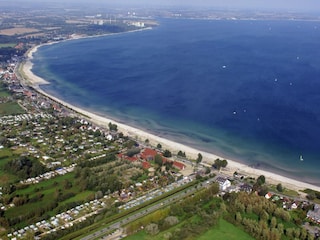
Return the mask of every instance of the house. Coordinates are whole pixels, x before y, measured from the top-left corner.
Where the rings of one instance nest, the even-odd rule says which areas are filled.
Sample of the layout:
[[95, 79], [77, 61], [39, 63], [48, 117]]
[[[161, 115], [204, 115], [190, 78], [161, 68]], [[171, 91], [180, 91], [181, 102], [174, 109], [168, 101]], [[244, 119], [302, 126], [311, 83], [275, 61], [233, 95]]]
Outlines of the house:
[[291, 209], [297, 209], [298, 207], [297, 203], [295, 202], [293, 202], [292, 206], [291, 204]]
[[113, 137], [111, 134], [108, 134], [106, 137], [107, 140], [110, 141], [114, 138]]
[[156, 150], [149, 148], [145, 148], [141, 153], [140, 155], [142, 159], [147, 160], [145, 161], [150, 161], [154, 160], [154, 157], [158, 154]]
[[218, 182], [220, 190], [223, 191], [224, 191], [231, 186], [231, 182], [227, 179], [222, 177], [217, 177], [216, 180]]
[[240, 186], [240, 191], [243, 191], [249, 193], [252, 191], [252, 186], [248, 184], [245, 183]]
[[319, 224], [320, 224], [320, 205], [316, 204], [315, 205], [313, 210], [309, 210], [307, 214], [307, 217], [311, 220]]
[[138, 161], [138, 158], [136, 156], [130, 157], [122, 153], [120, 153], [119, 152], [118, 157], [123, 160], [127, 160], [133, 162]]
[[268, 199], [269, 199], [274, 195], [272, 193], [268, 192], [269, 193], [265, 194], [265, 198]]
[[151, 165], [149, 162], [145, 161], [142, 162], [142, 166], [144, 169], [148, 169], [152, 166]]
[[174, 161], [173, 164], [174, 167], [180, 170], [184, 170], [186, 166], [182, 163], [177, 161]]

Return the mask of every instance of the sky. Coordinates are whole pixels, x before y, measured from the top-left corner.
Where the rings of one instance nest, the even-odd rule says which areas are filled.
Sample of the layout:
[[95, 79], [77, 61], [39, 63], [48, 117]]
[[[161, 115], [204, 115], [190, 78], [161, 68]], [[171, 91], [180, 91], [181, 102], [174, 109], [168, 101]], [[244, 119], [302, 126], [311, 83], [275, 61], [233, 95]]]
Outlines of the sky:
[[[211, 7], [228, 8], [251, 9], [269, 9], [290, 10], [313, 11], [317, 10], [320, 11], [320, 0], [267, 0], [269, 1], [261, 0], [117, 0], [116, 2], [130, 5], [130, 4], [153, 5], [157, 5], [180, 6], [188, 6]], [[105, 0], [105, 2], [114, 2], [116, 1]]]
[[[103, 3], [110, 4], [118, 4], [130, 6], [135, 6], [139, 5], [146, 6], [180, 6], [184, 7], [188, 6], [197, 7], [212, 7], [216, 8], [239, 9], [250, 9], [257, 10], [264, 9], [268, 10], [303, 11], [307, 11], [320, 12], [320, 0], [261, 0], [64, 0], [67, 1], [75, 1], [77, 2], [82, 1]], [[64, 1], [62, 0], [55, 0], [58, 1]]]
[[[77, 4], [82, 3], [93, 5], [95, 3], [99, 3], [99, 5], [114, 6], [118, 5], [130, 7], [139, 6], [149, 7], [164, 6], [168, 6], [181, 7], [208, 8], [231, 9], [263, 10], [297, 11], [305, 12], [306, 11], [316, 12], [320, 12], [320, 0], [252, 0], [10, 0], [11, 4], [12, 3], [17, 2], [15, 3], [21, 2], [25, 3], [30, 2], [36, 2], [40, 4], [47, 2], [52, 2], [65, 4], [67, 5], [73, 3]], [[6, 4], [9, 0], [0, 0], [0, 3]]]

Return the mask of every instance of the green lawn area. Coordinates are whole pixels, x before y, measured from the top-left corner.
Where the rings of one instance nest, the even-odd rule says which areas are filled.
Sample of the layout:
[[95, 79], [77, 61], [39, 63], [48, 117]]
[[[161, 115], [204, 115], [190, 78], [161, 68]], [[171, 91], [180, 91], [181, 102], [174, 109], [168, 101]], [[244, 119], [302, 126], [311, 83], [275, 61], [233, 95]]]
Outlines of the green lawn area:
[[[239, 240], [254, 240], [254, 238], [249, 235], [241, 229], [224, 220], [225, 219], [220, 219], [219, 224], [213, 228], [209, 230], [200, 236], [197, 237], [196, 240], [205, 240], [218, 239]], [[152, 236], [148, 235], [145, 231], [141, 231], [137, 233], [127, 237], [123, 239], [128, 240], [160, 240], [164, 239], [164, 233], [162, 233], [162, 232], [155, 236]]]
[[254, 240], [254, 238], [249, 235], [245, 232], [239, 228], [224, 220], [225, 219], [220, 219], [218, 226], [215, 227], [205, 233], [197, 238], [197, 240], [204, 240], [219, 239], [238, 240]]
[[10, 95], [8, 92], [2, 89], [1, 88], [0, 86], [0, 98], [3, 97], [9, 97]]
[[297, 197], [299, 196], [298, 192], [290, 189], [284, 188], [283, 187], [283, 192], [279, 192], [276, 187], [276, 185], [269, 185], [270, 189], [274, 192], [288, 196], [293, 197]]
[[1, 45], [0, 43], [0, 48], [3, 48], [12, 47], [12, 48], [16, 46], [18, 44], [14, 43], [2, 43]]
[[[36, 193], [35, 189], [40, 189], [42, 193], [49, 193], [54, 192], [55, 188], [62, 188], [63, 181], [66, 180], [72, 181], [74, 179], [74, 175], [73, 173], [69, 173], [64, 175], [58, 176], [54, 178], [40, 182], [37, 184], [30, 185], [26, 188], [19, 190], [18, 190], [14, 193], [18, 195], [29, 194], [30, 197], [34, 196]], [[53, 185], [56, 181], [56, 185], [58, 186], [54, 187]]]
[[6, 97], [10, 96], [10, 94], [3, 85], [4, 84], [0, 83], [0, 99], [2, 97]]
[[14, 102], [8, 102], [6, 103], [0, 103], [0, 117], [2, 116], [14, 114], [22, 114], [26, 112], [20, 107], [18, 103]]
[[[20, 189], [14, 192], [12, 196], [20, 195], [18, 196], [28, 195], [30, 199], [40, 194], [44, 194], [42, 198], [35, 202], [29, 202], [23, 205], [12, 208], [7, 210], [5, 214], [6, 218], [16, 218], [20, 215], [24, 215], [28, 212], [36, 212], [40, 208], [50, 208], [49, 206], [55, 202], [56, 190], [61, 189], [62, 194], [74, 193], [75, 195], [63, 201], [59, 201], [59, 206], [63, 206], [68, 203], [73, 202], [83, 202], [88, 201], [88, 197], [94, 193], [91, 191], [81, 191], [79, 186], [74, 183], [74, 173], [69, 173], [64, 175], [53, 178], [52, 179], [43, 181], [37, 184], [27, 186], [26, 188]], [[67, 180], [72, 183], [72, 187], [67, 189], [64, 188], [64, 181]], [[47, 212], [51, 216], [57, 214], [57, 208]], [[25, 226], [27, 222], [21, 222], [21, 227]]]
[[0, 150], [0, 186], [5, 185], [6, 183], [15, 181], [17, 178], [17, 177], [3, 170], [4, 165], [8, 162], [13, 158], [13, 154], [11, 150], [9, 149], [4, 148]]
[[156, 235], [154, 238], [153, 238], [146, 233], [144, 232], [146, 231], [139, 231], [139, 232], [135, 234], [124, 238], [126, 240], [142, 240], [157, 239]]

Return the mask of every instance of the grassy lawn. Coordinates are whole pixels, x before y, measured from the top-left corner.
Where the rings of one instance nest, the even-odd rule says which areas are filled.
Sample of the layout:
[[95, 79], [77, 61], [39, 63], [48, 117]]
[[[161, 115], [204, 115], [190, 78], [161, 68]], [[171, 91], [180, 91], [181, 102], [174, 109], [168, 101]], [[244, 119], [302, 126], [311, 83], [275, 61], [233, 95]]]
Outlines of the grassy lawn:
[[13, 158], [13, 154], [11, 150], [9, 149], [4, 148], [0, 150], [0, 186], [2, 186], [6, 184], [7, 183], [12, 182], [18, 179], [17, 178], [17, 177], [11, 174], [10, 174], [3, 170], [4, 165], [8, 162]]
[[10, 95], [10, 94], [2, 89], [1, 88], [0, 86], [0, 98], [3, 97], [9, 97]]
[[0, 43], [0, 48], [4, 48], [11, 47], [12, 48], [16, 46], [18, 44], [14, 43], [2, 43], [1, 45]]
[[[69, 173], [61, 176], [58, 176], [54, 178], [37, 183], [39, 184], [30, 185], [26, 188], [24, 189], [18, 190], [14, 193], [17, 195], [20, 195], [29, 194], [30, 197], [34, 196], [36, 193], [36, 189], [40, 189], [42, 194], [43, 192], [44, 194], [54, 192], [55, 188], [63, 188], [62, 185], [63, 181], [66, 180], [72, 181], [74, 179], [74, 175], [73, 173]], [[53, 186], [56, 181], [57, 185], [56, 183], [57, 186], [55, 187]]]
[[[4, 84], [0, 83], [0, 98], [3, 97], [9, 97], [10, 95], [10, 94], [7, 90], [3, 85]], [[1, 43], [0, 45], [1, 47]]]
[[81, 192], [75, 196], [66, 200], [62, 202], [62, 204], [66, 204], [71, 202], [75, 202], [84, 201], [88, 199], [88, 197], [92, 195], [93, 194], [95, 193], [92, 191], [84, 191], [82, 192]]
[[[135, 234], [124, 238], [126, 240], [143, 240], [152, 239], [152, 236], [151, 236], [146, 233], [144, 232], [146, 231], [139, 231], [139, 232]], [[153, 238], [156, 239], [156, 237]]]
[[299, 195], [300, 194], [296, 191], [290, 189], [284, 188], [283, 187], [283, 192], [279, 192], [277, 189], [276, 185], [269, 185], [270, 188], [273, 192], [281, 194], [292, 197], [298, 197]]
[[16, 114], [22, 114], [26, 112], [20, 107], [18, 103], [14, 102], [8, 102], [6, 103], [0, 103], [0, 117], [2, 116]]
[[[74, 183], [74, 173], [69, 173], [62, 176], [57, 177], [49, 180], [46, 180], [34, 185], [30, 185], [26, 188], [15, 191], [13, 195], [21, 195], [19, 196], [27, 195], [31, 198], [35, 197], [40, 194], [43, 194], [43, 197], [37, 201], [32, 203], [32, 202], [27, 203], [21, 206], [17, 206], [13, 208], [7, 210], [5, 214], [7, 218], [15, 218], [28, 212], [37, 211], [41, 205], [41, 208], [45, 208], [55, 202], [55, 195], [57, 190], [60, 189], [63, 194], [70, 193], [74, 193], [75, 196], [60, 202], [58, 207], [66, 204], [66, 203], [83, 201], [87, 201], [88, 197], [93, 193], [91, 191], [87, 191], [81, 192], [79, 186]], [[68, 189], [64, 189], [64, 181], [66, 180], [72, 181], [72, 187]], [[56, 214], [56, 208], [52, 211], [48, 212], [50, 216]], [[20, 223], [23, 225], [24, 223]]]
[[204, 240], [219, 239], [238, 240], [254, 240], [254, 238], [249, 235], [245, 232], [239, 228], [224, 220], [225, 219], [220, 219], [218, 226], [215, 227], [198, 237], [197, 240]]
[[[219, 224], [213, 228], [209, 230], [200, 236], [199, 236], [195, 239], [200, 240], [222, 239], [234, 240], [254, 240], [254, 238], [249, 235], [245, 232], [239, 228], [224, 220], [225, 219], [220, 219]], [[141, 231], [137, 233], [127, 237], [123, 239], [128, 240], [160, 240], [164, 239], [164, 233], [162, 232], [156, 235], [157, 236], [152, 236], [148, 235], [145, 231]]]

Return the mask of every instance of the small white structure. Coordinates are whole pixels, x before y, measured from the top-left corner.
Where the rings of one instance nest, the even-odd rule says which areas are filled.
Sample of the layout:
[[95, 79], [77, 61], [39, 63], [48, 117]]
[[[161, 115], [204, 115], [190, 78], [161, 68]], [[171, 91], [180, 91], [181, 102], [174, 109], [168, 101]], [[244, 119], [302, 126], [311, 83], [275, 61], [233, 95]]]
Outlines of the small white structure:
[[231, 182], [227, 179], [222, 177], [219, 177], [215, 180], [219, 183], [219, 187], [221, 191], [225, 191], [227, 189], [231, 186]]

